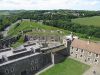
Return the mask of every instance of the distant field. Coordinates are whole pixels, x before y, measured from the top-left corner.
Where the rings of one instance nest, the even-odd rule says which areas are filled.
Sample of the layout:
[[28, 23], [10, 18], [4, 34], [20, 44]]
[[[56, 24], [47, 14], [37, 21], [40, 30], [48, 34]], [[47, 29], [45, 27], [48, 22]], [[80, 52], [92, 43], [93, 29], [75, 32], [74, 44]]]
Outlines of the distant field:
[[0, 16], [3, 15], [9, 15], [9, 12], [0, 12]]
[[83, 25], [91, 25], [95, 26], [100, 27], [100, 16], [93, 16], [95, 17], [90, 17], [82, 18], [72, 19], [72, 22], [77, 23]]
[[89, 70], [89, 66], [74, 60], [73, 59], [67, 58], [64, 62], [57, 64], [56, 65], [45, 72], [39, 75], [82, 75], [88, 68]]

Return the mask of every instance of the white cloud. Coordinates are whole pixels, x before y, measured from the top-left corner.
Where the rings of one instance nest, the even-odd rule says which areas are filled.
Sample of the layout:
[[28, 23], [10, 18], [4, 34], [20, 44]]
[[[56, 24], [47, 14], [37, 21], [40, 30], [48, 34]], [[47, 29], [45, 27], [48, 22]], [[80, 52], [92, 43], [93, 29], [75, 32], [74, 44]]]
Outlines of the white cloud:
[[0, 8], [1, 10], [10, 9], [28, 9], [26, 10], [30, 9], [34, 9], [32, 10], [37, 9], [91, 9], [95, 10], [96, 8], [96, 10], [100, 8], [96, 6], [100, 5], [100, 1], [98, 0], [0, 0]]

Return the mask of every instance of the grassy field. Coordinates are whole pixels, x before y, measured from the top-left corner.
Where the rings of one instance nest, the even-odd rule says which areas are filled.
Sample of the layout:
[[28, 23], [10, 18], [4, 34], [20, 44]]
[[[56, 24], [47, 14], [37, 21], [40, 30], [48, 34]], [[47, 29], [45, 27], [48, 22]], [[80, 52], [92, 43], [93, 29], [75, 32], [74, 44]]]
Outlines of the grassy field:
[[[19, 33], [20, 31], [25, 30], [38, 29], [36, 28], [41, 29], [43, 29], [47, 32], [43, 33], [48, 35], [51, 34], [46, 31], [56, 30], [59, 30], [63, 32], [63, 34], [67, 34], [69, 32], [66, 30], [60, 29], [55, 27], [44, 25], [38, 23], [27, 21], [22, 21], [19, 26], [14, 25], [16, 26], [14, 26], [9, 30], [8, 35], [15, 35]], [[34, 33], [39, 34], [44, 34], [41, 32], [34, 32], [33, 35]], [[54, 34], [56, 34], [55, 32]]]
[[82, 18], [72, 19], [72, 22], [77, 23], [83, 25], [91, 25], [95, 26], [100, 27], [100, 16], [95, 16], [93, 17], [88, 17]]
[[74, 60], [69, 58], [67, 58], [64, 62], [57, 64], [56, 65], [45, 72], [44, 72], [41, 74], [39, 75], [82, 75], [85, 71], [89, 69], [89, 66]]

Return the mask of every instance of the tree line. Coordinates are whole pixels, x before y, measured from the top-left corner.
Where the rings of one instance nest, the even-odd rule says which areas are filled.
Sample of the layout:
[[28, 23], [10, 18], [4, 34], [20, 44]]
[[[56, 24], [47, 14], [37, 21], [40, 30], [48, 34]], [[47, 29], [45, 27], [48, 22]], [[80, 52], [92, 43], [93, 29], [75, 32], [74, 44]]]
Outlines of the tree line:
[[46, 20], [42, 22], [46, 25], [54, 26], [55, 27], [62, 28], [66, 30], [72, 31], [77, 33], [86, 34], [88, 39], [89, 36], [93, 37], [100, 38], [100, 27], [89, 26], [87, 25], [82, 25], [70, 22], [70, 21], [54, 20], [46, 21]]
[[[12, 13], [8, 15], [2, 16], [0, 16], [0, 31], [3, 31], [5, 28], [18, 20], [25, 19], [35, 20], [40, 21], [38, 20], [43, 20], [43, 23], [48, 25], [61, 28], [65, 29], [78, 33], [86, 34], [88, 36], [92, 36], [100, 38], [100, 27], [89, 26], [77, 24], [71, 22], [71, 19], [82, 17], [98, 16], [100, 16], [100, 11], [86, 11], [80, 10], [82, 11], [76, 10], [44, 10], [40, 11], [39, 10], [35, 11], [26, 11], [18, 13]], [[80, 15], [75, 15], [75, 14], [79, 14]]]

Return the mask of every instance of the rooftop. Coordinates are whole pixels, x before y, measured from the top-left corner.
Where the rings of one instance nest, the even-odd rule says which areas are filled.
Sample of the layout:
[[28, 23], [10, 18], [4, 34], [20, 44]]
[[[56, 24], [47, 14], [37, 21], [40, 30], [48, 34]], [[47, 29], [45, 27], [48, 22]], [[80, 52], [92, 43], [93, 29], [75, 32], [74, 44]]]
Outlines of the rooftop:
[[95, 54], [100, 54], [100, 44], [98, 43], [91, 42], [83, 40], [78, 39], [74, 39], [72, 42], [71, 46], [73, 47], [82, 49], [87, 50], [90, 52], [97, 53]]

